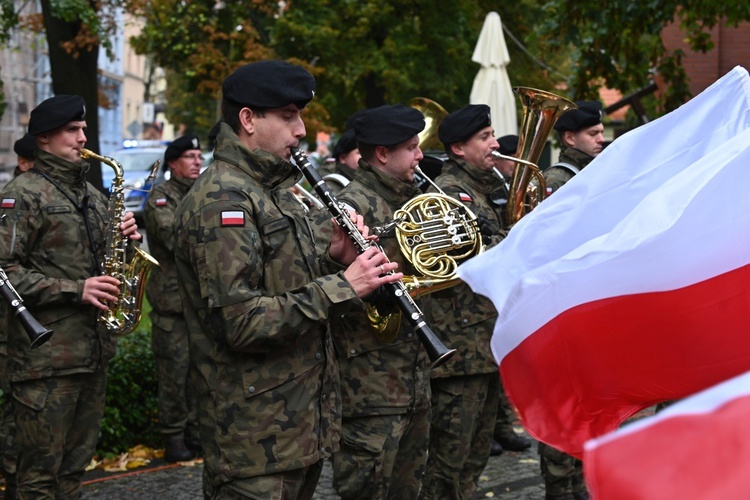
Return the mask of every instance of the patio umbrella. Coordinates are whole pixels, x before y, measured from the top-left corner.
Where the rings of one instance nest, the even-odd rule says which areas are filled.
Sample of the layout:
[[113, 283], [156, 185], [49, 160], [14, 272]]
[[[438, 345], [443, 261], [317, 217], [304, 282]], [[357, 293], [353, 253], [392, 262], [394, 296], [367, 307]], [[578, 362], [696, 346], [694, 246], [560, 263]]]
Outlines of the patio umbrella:
[[497, 137], [510, 134], [517, 134], [518, 129], [517, 125], [516, 100], [512, 90], [506, 68], [510, 61], [509, 55], [505, 41], [500, 17], [497, 12], [491, 12], [487, 15], [471, 60], [482, 65], [474, 80], [470, 96], [470, 104], [488, 104], [491, 109], [492, 124]]

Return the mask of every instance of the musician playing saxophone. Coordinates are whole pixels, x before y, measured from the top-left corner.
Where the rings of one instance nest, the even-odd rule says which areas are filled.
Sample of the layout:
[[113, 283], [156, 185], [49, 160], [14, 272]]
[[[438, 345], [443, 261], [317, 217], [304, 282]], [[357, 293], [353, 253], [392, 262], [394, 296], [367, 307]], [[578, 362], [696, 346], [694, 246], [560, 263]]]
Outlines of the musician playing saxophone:
[[[104, 301], [116, 301], [119, 283], [115, 278], [97, 275], [105, 252], [105, 237], [108, 229], [107, 198], [84, 179], [89, 165], [81, 159], [80, 151], [86, 141], [85, 103], [82, 97], [71, 95], [57, 95], [41, 103], [31, 113], [27, 132], [36, 138], [37, 151], [34, 166], [9, 182], [1, 196], [0, 219], [0, 263], [28, 308], [41, 323], [55, 332], [52, 339], [37, 349], [31, 349], [28, 336], [14, 317], [10, 319], [8, 352], [11, 365], [11, 382], [19, 453], [17, 465], [18, 493], [21, 498], [78, 498], [81, 478], [95, 450], [104, 407], [107, 365], [115, 351], [115, 339], [96, 323], [99, 310], [108, 308]], [[120, 231], [131, 240], [140, 240], [134, 218], [130, 214], [123, 218]]]
[[[470, 498], [476, 489], [479, 478], [489, 458], [499, 394], [498, 368], [489, 346], [497, 314], [491, 301], [475, 293], [466, 284], [462, 284], [428, 295], [424, 298], [425, 312], [437, 336], [458, 350], [453, 361], [431, 371], [432, 419], [428, 460], [420, 498], [440, 500], [445, 499]], [[503, 215], [507, 194], [504, 181], [493, 173], [494, 162], [492, 152], [499, 147], [491, 123], [490, 108], [486, 105], [468, 105], [448, 115], [439, 126], [438, 137], [445, 147], [448, 158], [435, 182], [444, 192], [460, 201], [479, 218], [486, 244], [493, 245], [504, 239]]]
[[[401, 279], [402, 274], [380, 275], [397, 267], [373, 246], [359, 255], [350, 238], [337, 225], [326, 253], [315, 252], [315, 238], [303, 207], [289, 190], [300, 178], [300, 171], [289, 161], [292, 150], [307, 133], [300, 114], [315, 93], [315, 79], [304, 68], [281, 61], [259, 61], [240, 67], [223, 81], [222, 120], [212, 164], [195, 182], [177, 209], [175, 224], [177, 273], [187, 325], [192, 379], [197, 392], [199, 431], [205, 455], [203, 485], [205, 498], [311, 499], [325, 460], [338, 448], [341, 404], [337, 362], [328, 330], [329, 320], [347, 312], [380, 285]], [[367, 232], [360, 215], [352, 218], [363, 236]]]

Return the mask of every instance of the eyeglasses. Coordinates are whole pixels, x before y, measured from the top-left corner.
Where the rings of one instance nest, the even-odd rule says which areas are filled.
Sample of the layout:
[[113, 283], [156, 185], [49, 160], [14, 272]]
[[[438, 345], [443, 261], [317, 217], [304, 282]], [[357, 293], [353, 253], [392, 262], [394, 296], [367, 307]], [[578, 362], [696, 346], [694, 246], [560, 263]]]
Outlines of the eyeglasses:
[[201, 161], [203, 160], [203, 156], [200, 154], [188, 154], [184, 155], [180, 155], [180, 158], [186, 158], [192, 160], [197, 160]]

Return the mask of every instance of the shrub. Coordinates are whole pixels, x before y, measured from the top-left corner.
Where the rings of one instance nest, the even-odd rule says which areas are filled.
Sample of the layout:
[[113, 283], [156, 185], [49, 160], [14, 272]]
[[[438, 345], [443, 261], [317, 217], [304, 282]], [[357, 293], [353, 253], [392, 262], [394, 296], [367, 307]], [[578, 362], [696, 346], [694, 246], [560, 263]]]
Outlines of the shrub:
[[105, 410], [98, 445], [99, 455], [115, 454], [123, 452], [138, 444], [157, 446], [161, 444], [158, 428], [157, 406], [158, 400], [158, 382], [154, 356], [151, 345], [151, 322], [149, 318], [150, 306], [144, 298], [141, 322], [134, 332], [118, 340], [116, 355], [111, 361], [109, 367]]

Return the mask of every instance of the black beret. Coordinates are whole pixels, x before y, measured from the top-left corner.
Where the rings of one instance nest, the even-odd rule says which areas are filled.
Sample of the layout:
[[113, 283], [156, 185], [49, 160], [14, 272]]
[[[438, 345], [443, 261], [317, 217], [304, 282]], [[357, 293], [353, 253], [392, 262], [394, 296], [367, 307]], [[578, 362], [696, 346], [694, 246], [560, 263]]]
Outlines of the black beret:
[[34, 159], [37, 146], [36, 148], [36, 142], [35, 138], [31, 135], [27, 133], [20, 139], [15, 142], [13, 150], [19, 156], [28, 159]]
[[165, 151], [164, 156], [165, 161], [168, 161], [178, 157], [184, 152], [188, 150], [200, 149], [200, 144], [198, 136], [191, 134], [186, 134], [176, 139], [169, 144]]
[[314, 96], [315, 88], [315, 79], [308, 71], [301, 67], [281, 60], [260, 61], [242, 66], [224, 79], [222, 87], [223, 97], [239, 105], [260, 109], [270, 109], [281, 108], [291, 104], [296, 104], [299, 109], [303, 109]]
[[361, 109], [349, 117], [345, 125], [345, 130], [347, 130], [354, 129], [354, 125], [357, 119], [361, 118], [368, 110], [369, 109]]
[[507, 135], [496, 139], [499, 144], [498, 152], [506, 156], [515, 154], [517, 150], [518, 146], [518, 135]]
[[602, 106], [600, 102], [596, 101], [575, 101], [578, 108], [567, 111], [560, 116], [554, 125], [554, 129], [559, 132], [572, 131], [576, 131], [602, 123]]
[[484, 104], [476, 105], [470, 104], [450, 114], [443, 120], [438, 129], [438, 138], [445, 146], [455, 143], [463, 141], [469, 138], [478, 131], [491, 125], [491, 118], [490, 107]]
[[357, 148], [357, 143], [355, 131], [352, 129], [348, 129], [341, 135], [334, 148], [332, 153], [332, 157], [336, 159], [342, 154], [346, 154], [353, 150]]
[[425, 128], [425, 120], [423, 114], [416, 109], [402, 104], [395, 105], [384, 105], [370, 110], [355, 121], [355, 132], [358, 143], [380, 146], [393, 146], [404, 142], [415, 136]]
[[75, 95], [65, 95], [61, 94], [47, 99], [41, 103], [31, 111], [28, 127], [28, 133], [33, 136], [36, 136], [53, 130], [63, 126], [69, 122], [74, 121], [84, 121], [86, 112], [85, 102], [82, 97]]

